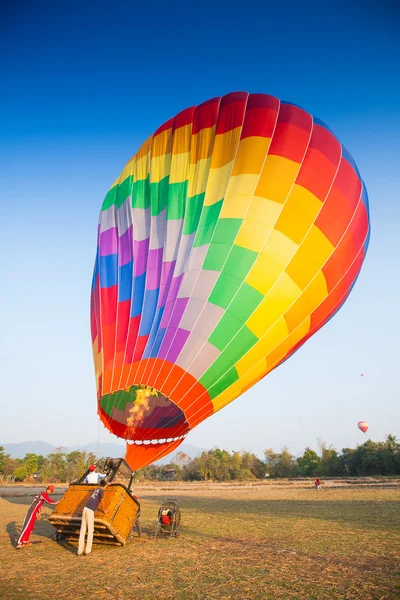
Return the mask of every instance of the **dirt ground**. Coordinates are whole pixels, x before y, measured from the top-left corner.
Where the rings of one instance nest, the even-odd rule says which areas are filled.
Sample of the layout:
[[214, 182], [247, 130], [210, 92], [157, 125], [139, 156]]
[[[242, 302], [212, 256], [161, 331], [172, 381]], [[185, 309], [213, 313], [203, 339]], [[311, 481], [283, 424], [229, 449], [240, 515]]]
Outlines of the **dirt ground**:
[[[32, 495], [0, 497], [0, 600], [60, 599], [181, 600], [283, 600], [298, 599], [392, 600], [400, 598], [400, 488], [325, 487], [319, 492], [306, 486], [264, 485], [170, 485], [145, 485], [135, 488], [142, 505], [143, 538], [134, 538], [123, 548], [96, 545], [90, 556], [77, 557], [75, 544], [54, 541], [54, 528], [44, 519], [37, 522], [30, 547], [15, 551], [14, 542]], [[178, 497], [182, 512], [182, 525], [178, 539], [154, 539], [158, 505], [165, 497]], [[51, 508], [43, 508], [43, 516], [50, 514]]]

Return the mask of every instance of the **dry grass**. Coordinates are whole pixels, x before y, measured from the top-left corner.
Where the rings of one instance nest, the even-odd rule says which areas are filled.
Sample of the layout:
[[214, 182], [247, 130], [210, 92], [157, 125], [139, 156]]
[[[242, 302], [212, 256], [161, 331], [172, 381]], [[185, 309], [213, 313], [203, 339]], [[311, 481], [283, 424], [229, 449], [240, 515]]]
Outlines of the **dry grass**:
[[[52, 541], [54, 529], [45, 521], [38, 522], [31, 540], [42, 542], [16, 552], [10, 542], [21, 523], [29, 498], [0, 499], [0, 597], [5, 600], [26, 600], [50, 597], [54, 600], [70, 598], [161, 600], [223, 600], [338, 599], [387, 600], [400, 598], [399, 572], [400, 536], [400, 492], [395, 489], [324, 489], [320, 491], [281, 486], [242, 487], [186, 485], [174, 487], [169, 483], [169, 491], [148, 485], [141, 488], [143, 539], [135, 539], [123, 548], [96, 546], [90, 557], [76, 557], [76, 546]], [[183, 524], [179, 539], [153, 539], [158, 504], [168, 495], [179, 495]]]

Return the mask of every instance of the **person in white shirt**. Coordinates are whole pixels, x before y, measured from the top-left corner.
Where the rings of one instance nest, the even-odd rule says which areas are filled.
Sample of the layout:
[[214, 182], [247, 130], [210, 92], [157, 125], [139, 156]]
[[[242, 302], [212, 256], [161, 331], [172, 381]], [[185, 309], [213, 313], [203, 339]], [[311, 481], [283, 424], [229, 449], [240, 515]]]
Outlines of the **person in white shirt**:
[[91, 465], [89, 468], [89, 472], [87, 476], [85, 477], [84, 482], [84, 483], [89, 484], [99, 484], [100, 481], [106, 478], [106, 474], [99, 473], [95, 470], [97, 469], [96, 465]]

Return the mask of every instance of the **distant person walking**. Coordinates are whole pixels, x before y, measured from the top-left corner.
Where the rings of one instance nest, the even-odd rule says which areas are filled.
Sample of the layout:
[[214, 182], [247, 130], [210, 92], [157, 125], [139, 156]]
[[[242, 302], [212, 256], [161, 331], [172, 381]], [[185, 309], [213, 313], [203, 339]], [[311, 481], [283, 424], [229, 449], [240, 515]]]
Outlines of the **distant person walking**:
[[315, 484], [315, 488], [318, 490], [322, 489], [321, 488], [321, 482], [319, 478], [317, 476], [314, 483]]
[[[99, 486], [91, 495], [83, 511], [77, 552], [78, 556], [83, 554], [87, 555], [91, 553], [93, 540], [94, 528], [94, 515], [104, 497], [104, 488], [107, 484], [103, 478], [100, 482]], [[108, 514], [110, 511], [102, 509], [105, 514]], [[85, 537], [87, 531], [86, 550], [85, 547]]]
[[48, 487], [35, 497], [26, 514], [22, 527], [21, 533], [17, 541], [16, 549], [20, 549], [23, 546], [29, 545], [29, 540], [37, 518], [38, 518], [44, 502], [48, 504], [55, 505], [59, 503], [51, 499], [48, 494], [54, 493], [54, 485], [48, 485]]
[[106, 478], [106, 474], [98, 473], [97, 470], [97, 466], [92, 464], [89, 468], [89, 472], [87, 476], [85, 477], [84, 482], [84, 483], [91, 484], [99, 484], [100, 481]]

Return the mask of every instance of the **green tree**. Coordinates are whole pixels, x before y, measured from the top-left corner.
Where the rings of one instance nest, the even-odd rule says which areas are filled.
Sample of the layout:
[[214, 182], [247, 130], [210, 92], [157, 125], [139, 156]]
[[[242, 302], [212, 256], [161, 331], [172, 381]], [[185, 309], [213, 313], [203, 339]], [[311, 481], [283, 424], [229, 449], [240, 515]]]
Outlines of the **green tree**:
[[296, 465], [293, 455], [289, 452], [288, 447], [284, 446], [281, 450], [281, 452], [277, 453], [271, 449], [265, 449], [265, 457], [266, 461], [267, 471], [272, 477], [288, 477], [294, 474]]
[[189, 463], [183, 467], [182, 472], [182, 476], [183, 480], [188, 481], [198, 481], [202, 480], [202, 476], [200, 468], [201, 463], [200, 461], [200, 457], [197, 457]]
[[307, 447], [304, 452], [302, 457], [297, 460], [297, 462], [299, 473], [305, 476], [312, 476], [319, 471], [321, 464], [321, 460], [315, 451]]
[[349, 448], [342, 448], [342, 458], [343, 463], [345, 472], [352, 476], [369, 475], [378, 475], [382, 474], [382, 466], [379, 454], [379, 445], [368, 439], [364, 444], [358, 445], [355, 449]]
[[[229, 456], [228, 463], [228, 467], [229, 479], [236, 480], [255, 479], [251, 472], [249, 468], [244, 467], [243, 460], [243, 454], [239, 452], [233, 452], [233, 454]], [[245, 475], [247, 471], [247, 476]]]
[[241, 463], [242, 469], [248, 469], [254, 478], [261, 479], [265, 478], [266, 468], [266, 464], [259, 458], [255, 454], [248, 452], [243, 452], [241, 455]]
[[167, 479], [171, 477], [171, 472], [174, 471], [175, 473], [173, 477], [171, 478], [175, 481], [177, 481], [181, 480], [182, 472], [182, 471], [181, 467], [177, 464], [173, 462], [169, 463], [169, 464], [161, 466], [160, 471], [160, 478], [163, 479]]
[[256, 479], [256, 478], [252, 472], [248, 469], [246, 468], [242, 468], [239, 472], [235, 478], [236, 479], [239, 481], [247, 481]]
[[37, 455], [37, 470], [40, 471], [46, 459], [45, 458], [43, 455]]
[[10, 455], [6, 453], [4, 446], [0, 446], [0, 473], [5, 474], [8, 461], [11, 459]]
[[218, 478], [218, 459], [215, 454], [215, 451], [211, 451], [207, 452], [203, 452], [199, 458], [200, 465], [199, 466], [199, 471], [201, 475], [203, 480], [212, 480]]
[[12, 476], [13, 472], [19, 467], [22, 465], [22, 459], [9, 458], [4, 468], [3, 473], [4, 475], [8, 476]]
[[27, 476], [27, 471], [25, 466], [22, 466], [15, 469], [16, 470], [12, 473], [12, 477], [16, 478], [15, 479], [15, 481], [22, 482]]
[[56, 448], [55, 452], [48, 455], [47, 459], [43, 465], [41, 474], [43, 478], [62, 482], [66, 481], [67, 468], [67, 464], [65, 458], [65, 454], [60, 446], [60, 448]]
[[328, 447], [324, 441], [318, 439], [318, 442], [321, 454], [321, 461], [319, 470], [321, 475], [330, 476], [334, 476], [338, 475], [343, 474], [343, 465], [338, 452], [332, 445]]
[[33, 474], [37, 472], [38, 468], [38, 457], [36, 454], [32, 453], [27, 453], [24, 458], [23, 461], [24, 466], [26, 470], [28, 476]]
[[379, 454], [379, 445], [371, 440], [367, 440], [362, 446], [358, 446], [356, 451], [360, 454], [361, 470], [361, 474], [366, 475], [382, 474], [382, 466]]
[[[208, 463], [210, 466], [209, 475], [208, 479], [213, 479], [219, 481], [226, 481], [230, 480], [232, 475], [231, 470], [231, 456], [228, 451], [218, 449], [213, 450], [208, 453]], [[240, 459], [239, 462], [240, 465]]]
[[341, 470], [345, 475], [349, 475], [353, 476], [359, 474], [361, 468], [359, 462], [359, 456], [355, 449], [349, 448], [342, 448], [341, 454], [339, 458], [341, 466]]
[[86, 452], [82, 452], [77, 450], [69, 453], [65, 455], [65, 476], [67, 481], [72, 481], [80, 478], [84, 474], [88, 467], [89, 463], [88, 456]]
[[381, 457], [382, 468], [383, 474], [387, 475], [391, 475], [400, 474], [400, 444], [397, 440], [396, 436], [388, 434], [385, 438], [381, 448]]

